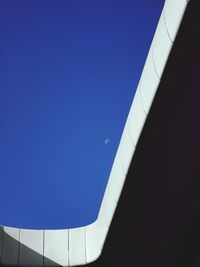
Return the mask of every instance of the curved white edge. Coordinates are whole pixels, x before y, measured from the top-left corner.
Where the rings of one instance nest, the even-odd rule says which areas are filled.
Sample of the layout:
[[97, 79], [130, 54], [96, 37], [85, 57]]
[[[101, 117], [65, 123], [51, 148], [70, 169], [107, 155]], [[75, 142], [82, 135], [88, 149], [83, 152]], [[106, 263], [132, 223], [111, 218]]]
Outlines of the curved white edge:
[[168, 33], [171, 40], [174, 41], [182, 18], [187, 4], [189, 2], [186, 0], [173, 0], [169, 1], [166, 1], [164, 7], [164, 14], [165, 22]]
[[116, 157], [119, 156], [120, 165], [121, 165], [124, 176], [126, 176], [128, 172], [131, 162], [135, 149], [135, 145], [131, 136], [131, 134], [129, 126], [129, 119], [127, 119], [120, 141], [119, 146], [117, 153]]
[[[168, 57], [171, 50], [172, 44], [172, 42], [168, 34], [167, 29], [165, 23], [164, 14], [164, 10], [163, 8], [159, 21], [152, 43], [151, 47], [152, 51], [154, 67], [159, 79], [161, 79]], [[170, 0], [168, 1], [173, 1], [171, 0]]]
[[86, 262], [89, 263], [96, 261], [99, 257], [101, 255], [102, 247], [98, 241], [99, 241], [97, 230], [97, 221], [95, 221], [95, 222], [91, 224], [86, 226]]
[[[107, 201], [107, 199], [109, 199], [108, 201], [109, 203], [111, 196], [112, 198], [112, 202], [110, 203], [115, 203], [117, 202], [124, 183], [125, 177], [124, 172], [122, 166], [122, 156], [121, 149], [118, 149], [118, 150], [115, 157], [110, 174], [107, 185], [104, 195], [99, 212], [99, 217], [102, 213], [104, 208], [105, 210], [106, 208], [106, 204], [103, 203]], [[105, 209], [104, 207], [105, 205]]]
[[157, 75], [155, 70], [152, 55], [152, 51], [150, 48], [147, 58], [141, 77], [139, 87], [140, 95], [143, 108], [145, 113], [148, 114], [149, 111], [152, 103], [160, 81], [160, 80]]
[[34, 230], [20, 229], [9, 227], [1, 227], [0, 238], [0, 262], [6, 265], [37, 266], [71, 266], [82, 265], [96, 261], [101, 254], [112, 219], [129, 169], [136, 146], [156, 92], [163, 72], [174, 40], [176, 35], [188, 1], [186, 0], [166, 0], [147, 58], [138, 86], [121, 138], [102, 201], [97, 220], [89, 225], [78, 228], [59, 230]]
[[128, 122], [131, 138], [133, 142], [134, 146], [136, 146], [140, 136], [143, 126], [145, 122], [146, 116], [144, 109], [142, 105], [140, 90], [140, 83], [139, 83], [130, 111], [128, 117]]

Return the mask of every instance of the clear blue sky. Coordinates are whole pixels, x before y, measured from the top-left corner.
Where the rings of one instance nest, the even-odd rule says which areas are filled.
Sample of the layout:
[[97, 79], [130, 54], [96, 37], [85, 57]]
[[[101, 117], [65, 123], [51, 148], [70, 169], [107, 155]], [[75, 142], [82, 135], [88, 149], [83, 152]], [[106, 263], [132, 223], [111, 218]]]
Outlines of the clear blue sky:
[[59, 0], [0, 0], [0, 162], [0, 176], [1, 190], [0, 197], [1, 209], [0, 224], [24, 228], [49, 229], [75, 227], [88, 224], [96, 219], [123, 128], [158, 20], [164, 0]]

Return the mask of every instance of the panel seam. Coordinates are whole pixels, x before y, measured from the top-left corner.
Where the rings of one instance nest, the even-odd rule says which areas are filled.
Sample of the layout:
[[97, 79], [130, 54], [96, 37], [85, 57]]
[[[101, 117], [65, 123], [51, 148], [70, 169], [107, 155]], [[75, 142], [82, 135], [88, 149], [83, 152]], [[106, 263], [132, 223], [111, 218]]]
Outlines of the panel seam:
[[86, 265], [88, 263], [87, 260], [87, 251], [86, 247], [87, 243], [86, 238], [86, 225], [85, 227], [85, 255]]
[[154, 70], [159, 80], [161, 80], [161, 78], [160, 78], [156, 69], [154, 58], [153, 48], [153, 44], [152, 46], [152, 52], [151, 50], [152, 58], [152, 59]]
[[18, 254], [18, 266], [20, 262], [20, 252], [21, 244], [20, 237], [21, 233], [21, 229], [19, 227], [19, 241]]
[[147, 117], [147, 113], [144, 108], [144, 105], [142, 99], [141, 89], [141, 85], [139, 85], [139, 89], [138, 87], [139, 91], [140, 99], [142, 108], [145, 114], [145, 117]]
[[44, 267], [44, 256], [45, 242], [45, 230], [43, 230], [43, 267]]
[[168, 30], [166, 20], [165, 8], [164, 7], [163, 14], [164, 22], [167, 34], [169, 38], [173, 45], [174, 42], [171, 38], [171, 37]]
[[130, 121], [128, 124], [129, 133], [132, 143], [134, 147], [135, 148], [136, 148], [136, 144], [134, 142], [132, 138], [130, 127]]
[[70, 251], [69, 245], [70, 247], [69, 242], [70, 244], [69, 240], [70, 230], [68, 228], [68, 266], [70, 266], [70, 254], [69, 249]]

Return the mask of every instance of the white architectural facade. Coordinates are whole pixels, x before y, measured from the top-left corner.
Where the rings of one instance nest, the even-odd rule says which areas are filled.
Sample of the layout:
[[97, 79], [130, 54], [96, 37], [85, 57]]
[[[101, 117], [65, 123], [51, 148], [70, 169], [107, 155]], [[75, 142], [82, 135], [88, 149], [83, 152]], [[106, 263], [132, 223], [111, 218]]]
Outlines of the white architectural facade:
[[[65, 266], [70, 266], [83, 265], [95, 261], [100, 255], [117, 205], [136, 146], [145, 121], [161, 79], [164, 69], [181, 21], [188, 2], [185, 0], [166, 0], [146, 61], [130, 111], [125, 125], [121, 139], [115, 158], [102, 202], [97, 219], [94, 223], [83, 227], [63, 230], [32, 230], [12, 228], [3, 226], [0, 235], [0, 262], [5, 265], [36, 266], [48, 266], [52, 265]], [[34, 257], [34, 254], [42, 257]]]

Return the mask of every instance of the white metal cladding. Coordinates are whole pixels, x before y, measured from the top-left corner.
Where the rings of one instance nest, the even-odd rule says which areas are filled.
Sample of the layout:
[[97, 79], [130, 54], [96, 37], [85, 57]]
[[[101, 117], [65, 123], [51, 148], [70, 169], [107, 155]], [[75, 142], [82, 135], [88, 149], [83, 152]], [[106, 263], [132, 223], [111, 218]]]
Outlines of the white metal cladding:
[[170, 1], [166, 1], [164, 7], [164, 15], [166, 27], [171, 40], [174, 41], [181, 21], [181, 19], [184, 13], [187, 3], [187, 1], [185, 0], [172, 0]]
[[[155, 68], [157, 74], [159, 79], [160, 79], [164, 70], [165, 65], [167, 60], [172, 46], [172, 42], [168, 34], [165, 23], [164, 16], [164, 9], [163, 9], [156, 31], [156, 32], [153, 39], [151, 47], [152, 47], [153, 60]], [[169, 0], [171, 1], [173, 0]]]
[[44, 250], [43, 246], [44, 242], [44, 231], [42, 230], [31, 230], [21, 229], [20, 232], [20, 241], [19, 258], [19, 262], [20, 266], [43, 266], [43, 258]]
[[131, 137], [134, 145], [135, 147], [138, 141], [144, 124], [146, 117], [146, 115], [143, 108], [141, 98], [139, 88], [139, 84], [132, 104], [128, 117], [128, 121]]
[[144, 67], [139, 85], [140, 94], [141, 98], [142, 105], [144, 110], [147, 115], [149, 111], [160, 81], [160, 80], [157, 75], [155, 70], [153, 60], [152, 49], [150, 49], [150, 50], [147, 57], [146, 63]]
[[[131, 137], [129, 126], [129, 122], [128, 119], [125, 125], [124, 130], [120, 141], [119, 148], [119, 152], [118, 150], [119, 155], [121, 155], [120, 163], [124, 174], [124, 176], [126, 176], [129, 169], [130, 164], [135, 150], [135, 146]], [[124, 178], [123, 180], [125, 180]]]
[[97, 259], [100, 255], [117, 205], [134, 152], [147, 115], [156, 92], [167, 60], [174, 40], [176, 35], [188, 1], [186, 0], [166, 0], [147, 58], [139, 83], [127, 120], [115, 158], [99, 212], [97, 220], [93, 224], [78, 228], [62, 230], [31, 230], [6, 227], [0, 228], [0, 262], [7, 265], [36, 266], [66, 266], [83, 265], [91, 262]]
[[100, 247], [97, 242], [98, 242], [99, 239], [97, 239], [97, 225], [96, 220], [95, 222], [91, 224], [86, 226], [86, 262], [89, 263], [94, 261], [100, 256], [101, 252]]
[[45, 230], [44, 235], [44, 266], [51, 266], [49, 265], [55, 266], [54, 263], [55, 262], [60, 265], [64, 266], [68, 265], [69, 261], [69, 252], [68, 254], [69, 249], [68, 244], [69, 246], [69, 239], [68, 241], [69, 236], [68, 234], [69, 230], [67, 229], [65, 230], [53, 230], [55, 231], [49, 230]]
[[84, 227], [81, 227], [79, 228], [70, 229], [69, 232], [69, 265], [72, 266], [84, 264], [86, 264], [86, 228]]
[[[119, 198], [122, 187], [124, 183], [125, 177], [122, 166], [122, 155], [120, 152], [121, 149], [118, 148], [115, 158], [110, 174], [105, 192], [104, 197], [105, 201], [107, 198], [106, 194], [110, 194], [112, 188], [112, 198], [116, 203]], [[101, 206], [102, 208], [103, 207], [104, 201], [103, 200]], [[101, 208], [100, 209], [99, 214], [101, 214]], [[109, 193], [106, 193], [107, 192]]]

